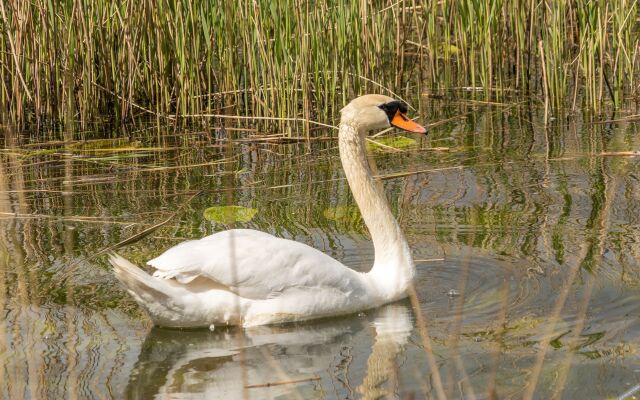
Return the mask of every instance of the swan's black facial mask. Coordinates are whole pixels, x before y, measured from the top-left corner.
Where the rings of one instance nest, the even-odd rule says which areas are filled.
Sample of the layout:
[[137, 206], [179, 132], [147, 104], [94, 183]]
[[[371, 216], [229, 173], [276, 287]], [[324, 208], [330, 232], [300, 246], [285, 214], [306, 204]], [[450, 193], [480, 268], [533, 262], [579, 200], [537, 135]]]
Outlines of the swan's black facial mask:
[[426, 134], [426, 129], [406, 116], [407, 110], [407, 105], [403, 102], [395, 100], [378, 106], [386, 113], [390, 125], [407, 131]]
[[407, 105], [403, 102], [396, 100], [383, 104], [379, 106], [387, 115], [390, 124], [395, 116], [397, 111], [400, 111], [402, 114], [406, 114], [408, 110]]

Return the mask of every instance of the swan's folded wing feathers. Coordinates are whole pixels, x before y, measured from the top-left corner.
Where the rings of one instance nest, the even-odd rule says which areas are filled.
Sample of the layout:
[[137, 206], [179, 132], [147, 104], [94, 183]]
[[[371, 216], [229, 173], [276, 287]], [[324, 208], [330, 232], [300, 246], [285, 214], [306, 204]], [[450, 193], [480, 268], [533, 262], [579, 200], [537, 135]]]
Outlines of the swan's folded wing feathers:
[[337, 261], [315, 249], [302, 243], [275, 237], [267, 233], [248, 229], [235, 229], [214, 234], [201, 239], [182, 243], [168, 250], [158, 257], [147, 263], [157, 269], [156, 276], [166, 278], [175, 278], [180, 282], [187, 282], [200, 276], [213, 280], [227, 287], [232, 291], [244, 297], [254, 299], [264, 299], [278, 297], [284, 289], [294, 286], [326, 286], [338, 288], [345, 286], [345, 275], [357, 275], [358, 273], [345, 267]]
[[194, 258], [193, 249], [200, 247], [197, 240], [191, 240], [179, 244], [166, 251], [161, 255], [147, 262], [147, 264], [157, 269], [153, 274], [154, 278], [169, 279], [175, 278], [178, 282], [185, 284], [190, 282], [200, 275], [199, 259]]

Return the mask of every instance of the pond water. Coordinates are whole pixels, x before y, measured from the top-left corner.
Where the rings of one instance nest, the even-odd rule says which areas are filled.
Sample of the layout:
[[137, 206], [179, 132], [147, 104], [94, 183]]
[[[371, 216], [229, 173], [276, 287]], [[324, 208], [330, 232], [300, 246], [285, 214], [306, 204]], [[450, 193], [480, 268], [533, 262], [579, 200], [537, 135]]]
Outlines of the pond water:
[[524, 105], [487, 105], [469, 102], [424, 111], [427, 122], [437, 122], [427, 138], [402, 134], [409, 139], [370, 149], [392, 207], [408, 238], [417, 264], [416, 298], [350, 316], [305, 323], [247, 329], [175, 330], [156, 328], [113, 276], [104, 251], [120, 243], [118, 252], [140, 265], [176, 243], [226, 229], [202, 216], [210, 206], [238, 205], [258, 210], [253, 220], [235, 226], [255, 228], [310, 244], [362, 272], [372, 264], [372, 248], [340, 168], [334, 130], [314, 130], [314, 140], [286, 141], [271, 137], [250, 138], [256, 132], [210, 121], [208, 128], [184, 129], [148, 124], [127, 130], [69, 129], [50, 139], [4, 127], [0, 166], [0, 395], [5, 398], [253, 398], [351, 399], [360, 398], [616, 398], [640, 385], [640, 172], [639, 123], [620, 115], [597, 119], [576, 115], [552, 120], [546, 128], [539, 112]]

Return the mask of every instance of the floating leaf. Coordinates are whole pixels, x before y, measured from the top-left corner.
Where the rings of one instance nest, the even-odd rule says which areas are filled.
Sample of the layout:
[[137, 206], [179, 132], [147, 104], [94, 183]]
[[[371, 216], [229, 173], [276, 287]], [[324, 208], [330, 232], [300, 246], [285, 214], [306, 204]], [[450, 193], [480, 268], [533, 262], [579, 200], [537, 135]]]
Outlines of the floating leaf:
[[602, 352], [601, 352], [597, 350], [592, 350], [594, 351], [581, 351], [577, 353], [579, 354], [586, 357], [588, 359], [593, 360], [601, 358], [603, 356]]
[[147, 157], [151, 155], [150, 153], [138, 152], [140, 153], [134, 153], [118, 154], [100, 157], [95, 157], [87, 158], [87, 160], [94, 161], [115, 161], [127, 159], [131, 159]]
[[564, 345], [561, 340], [562, 338], [571, 332], [572, 331], [565, 331], [565, 332], [556, 337], [549, 342], [552, 347], [556, 349], [562, 348]]
[[100, 149], [113, 151], [117, 151], [120, 149], [126, 149], [124, 150], [135, 149], [141, 147], [141, 143], [138, 141], [131, 141], [124, 139], [97, 139], [99, 140], [84, 141], [67, 144], [65, 147], [69, 150], [96, 150]]
[[18, 150], [22, 153], [20, 154], [21, 158], [27, 158], [36, 157], [44, 155], [53, 154], [60, 152], [60, 149], [54, 148], [52, 149], [42, 149], [29, 151], [23, 150]]
[[583, 334], [579, 336], [586, 338], [586, 340], [575, 347], [578, 349], [581, 349], [591, 345], [598, 341], [604, 337], [606, 332], [604, 331], [600, 331], [602, 332], [596, 332], [588, 334]]
[[383, 147], [390, 147], [396, 149], [403, 149], [411, 147], [418, 145], [417, 144], [416, 140], [403, 136], [393, 136], [391, 137], [382, 137], [368, 142], [368, 146], [369, 145], [375, 148]]
[[204, 218], [210, 221], [223, 224], [230, 224], [236, 222], [250, 222], [257, 213], [257, 209], [243, 207], [241, 206], [231, 205], [233, 206], [216, 206], [205, 209], [203, 213]]

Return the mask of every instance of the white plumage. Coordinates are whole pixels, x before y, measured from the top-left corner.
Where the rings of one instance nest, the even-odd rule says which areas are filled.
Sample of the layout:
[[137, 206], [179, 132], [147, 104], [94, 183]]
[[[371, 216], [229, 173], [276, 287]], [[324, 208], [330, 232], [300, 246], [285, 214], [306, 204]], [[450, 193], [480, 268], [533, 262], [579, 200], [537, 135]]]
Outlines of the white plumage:
[[[368, 130], [388, 126], [391, 120], [389, 108], [398, 107], [398, 102], [382, 95], [367, 95], [356, 99], [343, 109], [339, 138], [341, 159], [350, 186], [371, 234], [375, 250], [375, 263], [370, 273], [359, 273], [317, 250], [302, 243], [275, 237], [267, 233], [248, 229], [233, 229], [179, 244], [147, 263], [156, 270], [151, 276], [120, 256], [113, 253], [110, 259], [117, 277], [132, 295], [148, 312], [157, 325], [173, 327], [199, 327], [223, 324], [251, 326], [342, 315], [374, 307], [404, 297], [415, 272], [408, 245], [388, 206], [383, 192], [373, 179], [367, 161], [363, 141]], [[425, 132], [414, 122], [413, 131]]]

